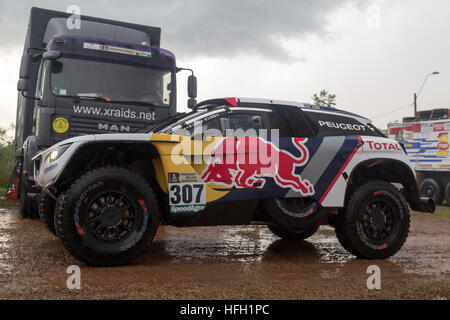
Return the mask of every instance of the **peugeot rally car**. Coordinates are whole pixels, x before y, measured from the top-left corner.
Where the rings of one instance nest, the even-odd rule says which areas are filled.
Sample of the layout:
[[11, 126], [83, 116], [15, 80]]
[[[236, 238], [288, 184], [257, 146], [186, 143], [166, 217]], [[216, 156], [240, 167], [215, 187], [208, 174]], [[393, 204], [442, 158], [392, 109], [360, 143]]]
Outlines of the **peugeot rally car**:
[[388, 139], [365, 118], [348, 112], [301, 103], [238, 98], [225, 98], [205, 101], [196, 105], [192, 112], [179, 115], [155, 126], [148, 133], [88, 135], [64, 140], [34, 157], [35, 179], [43, 191], [39, 207], [41, 217], [48, 229], [59, 237], [67, 250], [80, 260], [94, 266], [108, 266], [126, 264], [146, 248], [153, 238], [160, 224], [183, 227], [252, 224], [265, 224], [279, 238], [296, 240], [306, 239], [315, 233], [321, 223], [334, 225], [339, 241], [346, 250], [360, 258], [375, 259], [390, 257], [401, 248], [408, 234], [410, 217], [408, 203], [412, 210], [433, 212], [435, 207], [432, 200], [419, 197], [415, 175], [403, 146], [397, 141]]

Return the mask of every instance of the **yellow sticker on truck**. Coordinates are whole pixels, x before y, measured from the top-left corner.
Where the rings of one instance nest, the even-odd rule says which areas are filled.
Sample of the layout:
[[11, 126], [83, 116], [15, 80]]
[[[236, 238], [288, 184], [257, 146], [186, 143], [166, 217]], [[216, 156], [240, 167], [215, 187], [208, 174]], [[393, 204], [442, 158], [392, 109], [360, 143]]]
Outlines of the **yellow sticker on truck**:
[[67, 119], [60, 117], [56, 118], [55, 118], [52, 125], [53, 129], [56, 133], [63, 133], [67, 131], [69, 127], [69, 123]]

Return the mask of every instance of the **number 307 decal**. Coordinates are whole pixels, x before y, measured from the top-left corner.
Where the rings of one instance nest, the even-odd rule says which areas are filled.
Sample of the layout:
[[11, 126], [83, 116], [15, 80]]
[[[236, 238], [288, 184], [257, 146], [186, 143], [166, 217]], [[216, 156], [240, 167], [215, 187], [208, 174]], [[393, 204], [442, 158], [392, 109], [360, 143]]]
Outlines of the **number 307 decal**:
[[169, 183], [169, 191], [170, 213], [178, 213], [197, 212], [203, 210], [206, 206], [206, 192], [204, 183]]

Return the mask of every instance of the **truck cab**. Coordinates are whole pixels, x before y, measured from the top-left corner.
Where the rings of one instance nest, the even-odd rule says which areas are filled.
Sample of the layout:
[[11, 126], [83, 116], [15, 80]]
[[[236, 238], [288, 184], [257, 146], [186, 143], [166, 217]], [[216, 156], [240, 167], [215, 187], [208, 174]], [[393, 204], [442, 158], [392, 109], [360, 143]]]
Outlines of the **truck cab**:
[[176, 113], [175, 92], [175, 78], [176, 68], [174, 55], [168, 51], [157, 48], [115, 41], [73, 36], [60, 36], [52, 39], [44, 52], [38, 76], [34, 114], [33, 138], [37, 148], [47, 147], [67, 138], [84, 134], [119, 132], [140, 132], [156, 121], [169, 117]]
[[17, 110], [15, 142], [16, 168], [15, 184], [19, 186], [20, 210], [23, 217], [38, 217], [33, 199], [40, 193], [33, 186], [31, 158], [39, 151], [68, 138], [81, 135], [118, 132], [127, 133], [142, 132], [161, 120], [176, 115], [176, 72], [180, 70], [176, 66], [175, 56], [170, 51], [160, 48], [160, 28], [84, 16], [80, 16], [80, 25], [78, 29], [71, 27], [67, 20], [72, 17], [66, 13], [37, 8], [32, 8], [27, 32], [17, 88], [19, 92]]

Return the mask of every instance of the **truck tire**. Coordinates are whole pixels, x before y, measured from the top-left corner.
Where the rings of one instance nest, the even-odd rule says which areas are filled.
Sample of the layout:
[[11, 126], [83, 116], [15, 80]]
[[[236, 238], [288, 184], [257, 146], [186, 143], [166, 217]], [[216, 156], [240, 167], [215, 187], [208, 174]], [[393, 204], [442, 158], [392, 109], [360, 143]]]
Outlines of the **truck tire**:
[[66, 249], [75, 257], [91, 266], [115, 266], [127, 264], [138, 255], [145, 250], [154, 237], [161, 218], [155, 194], [145, 180], [140, 176], [126, 169], [115, 167], [109, 167], [92, 170], [80, 178], [65, 192], [59, 196], [55, 210], [55, 224], [56, 232]]
[[435, 179], [431, 178], [427, 178], [422, 181], [419, 188], [420, 196], [424, 197], [428, 197], [433, 199], [436, 205], [440, 205], [442, 203], [443, 199], [443, 191], [441, 186]]
[[262, 209], [267, 218], [276, 225], [280, 227], [294, 232], [303, 230], [313, 225], [317, 224], [320, 217], [320, 206], [314, 200], [306, 198], [294, 197], [296, 198], [280, 198], [264, 200], [262, 202]]
[[24, 177], [20, 178], [19, 195], [19, 210], [22, 218], [27, 219], [35, 219], [39, 218], [39, 213], [38, 215], [36, 205], [32, 198], [27, 197], [27, 193], [31, 191], [32, 187], [30, 183], [26, 181]]
[[367, 259], [383, 259], [391, 256], [397, 252], [403, 245], [409, 232], [410, 218], [407, 202], [402, 194], [399, 190], [389, 183], [384, 181], [372, 181], [364, 184], [357, 189], [351, 196], [349, 201], [347, 202], [345, 210], [341, 210], [337, 216], [335, 230], [338, 239], [342, 246], [349, 252], [360, 258]]
[[319, 225], [318, 224], [314, 224], [309, 227], [307, 227], [304, 229], [300, 231], [291, 231], [287, 229], [280, 227], [276, 225], [269, 225], [268, 228], [273, 234], [284, 240], [304, 240], [310, 237], [315, 234], [319, 227]]
[[55, 206], [56, 202], [51, 196], [44, 192], [42, 192], [39, 197], [38, 204], [38, 210], [40, 218], [42, 222], [49, 232], [56, 236], [56, 232], [54, 222], [54, 214]]
[[447, 186], [446, 184], [444, 195], [445, 193], [445, 198], [447, 206], [450, 206], [450, 182], [448, 184], [447, 182]]

